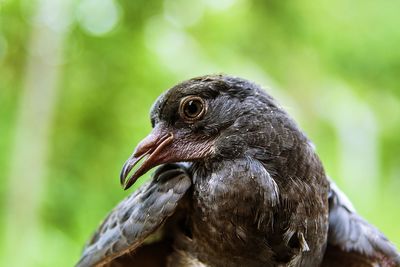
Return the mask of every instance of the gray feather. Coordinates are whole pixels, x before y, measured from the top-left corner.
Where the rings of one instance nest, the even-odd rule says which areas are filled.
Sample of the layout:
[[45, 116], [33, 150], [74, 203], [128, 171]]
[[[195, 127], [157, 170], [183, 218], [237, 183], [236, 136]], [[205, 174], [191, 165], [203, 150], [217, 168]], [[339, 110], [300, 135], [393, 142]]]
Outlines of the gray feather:
[[328, 244], [336, 247], [343, 251], [343, 257], [347, 253], [356, 253], [364, 256], [370, 259], [372, 267], [373, 262], [378, 262], [384, 266], [400, 266], [400, 257], [394, 245], [376, 228], [370, 224], [357, 214], [352, 204], [340, 189], [331, 180], [330, 185], [329, 205], [330, 203], [329, 221]]
[[[146, 238], [160, 227], [166, 219], [173, 214], [180, 200], [191, 185], [190, 178], [182, 168], [176, 168], [169, 170], [163, 172], [159, 171], [155, 173], [153, 180], [143, 185], [131, 195], [120, 203], [108, 216], [104, 221], [84, 250], [82, 257], [76, 267], [97, 266], [102, 266], [121, 255], [134, 250], [141, 245]], [[165, 165], [160, 169], [165, 170]]]

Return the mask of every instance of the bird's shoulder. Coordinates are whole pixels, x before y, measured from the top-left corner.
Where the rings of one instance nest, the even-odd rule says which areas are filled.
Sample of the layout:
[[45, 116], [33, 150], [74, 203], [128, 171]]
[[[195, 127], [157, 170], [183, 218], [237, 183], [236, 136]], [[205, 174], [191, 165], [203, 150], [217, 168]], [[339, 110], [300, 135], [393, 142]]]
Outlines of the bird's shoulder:
[[204, 197], [209, 197], [213, 199], [221, 198], [221, 200], [242, 201], [250, 197], [261, 204], [272, 207], [278, 203], [279, 195], [277, 184], [263, 164], [259, 161], [251, 157], [246, 156], [239, 158], [214, 162], [209, 165], [203, 165], [199, 166], [194, 164], [192, 174], [194, 183], [193, 185], [195, 197], [204, 202]]

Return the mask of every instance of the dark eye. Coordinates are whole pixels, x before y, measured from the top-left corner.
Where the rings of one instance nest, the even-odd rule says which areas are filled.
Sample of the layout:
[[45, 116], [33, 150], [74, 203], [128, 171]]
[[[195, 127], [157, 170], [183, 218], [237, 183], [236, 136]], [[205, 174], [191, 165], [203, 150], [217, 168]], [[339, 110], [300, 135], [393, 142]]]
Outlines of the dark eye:
[[206, 109], [206, 104], [204, 100], [200, 97], [194, 96], [187, 96], [181, 100], [181, 102], [179, 110], [180, 115], [184, 120], [188, 121], [192, 121], [201, 119], [205, 113]]

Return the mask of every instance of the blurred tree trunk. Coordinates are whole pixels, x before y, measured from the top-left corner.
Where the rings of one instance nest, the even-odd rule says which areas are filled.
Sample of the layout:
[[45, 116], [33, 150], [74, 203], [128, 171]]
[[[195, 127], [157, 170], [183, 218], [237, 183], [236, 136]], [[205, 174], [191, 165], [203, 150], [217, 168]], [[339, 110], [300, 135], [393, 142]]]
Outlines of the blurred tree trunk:
[[5, 225], [5, 254], [2, 258], [3, 262], [2, 266], [31, 266], [40, 259], [46, 256], [46, 252], [41, 250], [39, 225], [40, 209], [43, 194], [46, 189], [46, 166], [50, 135], [57, 96], [57, 86], [60, 74], [60, 68], [63, 57], [63, 44], [68, 31], [70, 15], [70, 0], [38, 0], [34, 16], [31, 20], [31, 36], [27, 48], [26, 70], [23, 88], [20, 99], [15, 128], [14, 145], [10, 161], [11, 166], [9, 171]]

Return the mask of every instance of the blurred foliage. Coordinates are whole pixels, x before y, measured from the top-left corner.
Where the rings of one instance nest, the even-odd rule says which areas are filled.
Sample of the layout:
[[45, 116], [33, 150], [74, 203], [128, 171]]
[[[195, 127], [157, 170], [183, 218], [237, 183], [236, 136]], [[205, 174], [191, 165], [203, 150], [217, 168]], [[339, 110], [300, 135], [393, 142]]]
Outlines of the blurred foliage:
[[[315, 144], [329, 174], [349, 196], [360, 213], [382, 230], [394, 242], [400, 245], [399, 210], [400, 196], [397, 191], [400, 186], [400, 35], [399, 18], [400, 2], [395, 0], [375, 1], [312, 1], [212, 0], [190, 1], [180, 0], [124, 1], [110, 0], [56, 1], [0, 0], [0, 178], [0, 218], [20, 218], [16, 230], [7, 226], [7, 219], [1, 221], [0, 266], [70, 266], [75, 263], [86, 240], [111, 208], [130, 192], [121, 191], [118, 178], [120, 168], [135, 146], [151, 128], [147, 112], [158, 94], [182, 80], [208, 73], [228, 73], [253, 80], [267, 88], [297, 120]], [[45, 140], [43, 174], [39, 183], [31, 182], [29, 162], [19, 162], [18, 137], [21, 132], [35, 143], [36, 136], [30, 134], [36, 123], [35, 119], [23, 127], [18, 127], [24, 96], [29, 96], [30, 87], [26, 83], [28, 71], [43, 74], [36, 79], [46, 80], [51, 73], [41, 73], [31, 43], [37, 33], [34, 29], [44, 30], [50, 33], [62, 30], [63, 37], [58, 45], [60, 59], [54, 67], [59, 70], [53, 90], [56, 97], [34, 99], [34, 104], [39, 107], [50, 101], [55, 102], [48, 120], [49, 135]], [[24, 216], [23, 210], [30, 208], [28, 193], [37, 192], [39, 205], [36, 216]], [[24, 240], [23, 232], [31, 227], [35, 242], [12, 244], [10, 240]], [[23, 177], [11, 176], [14, 167]], [[53, 52], [43, 44], [41, 52]], [[15, 193], [19, 196], [16, 203], [12, 204]], [[37, 15], [40, 11], [42, 20], [38, 22]], [[27, 64], [31, 57], [33, 64]]]

